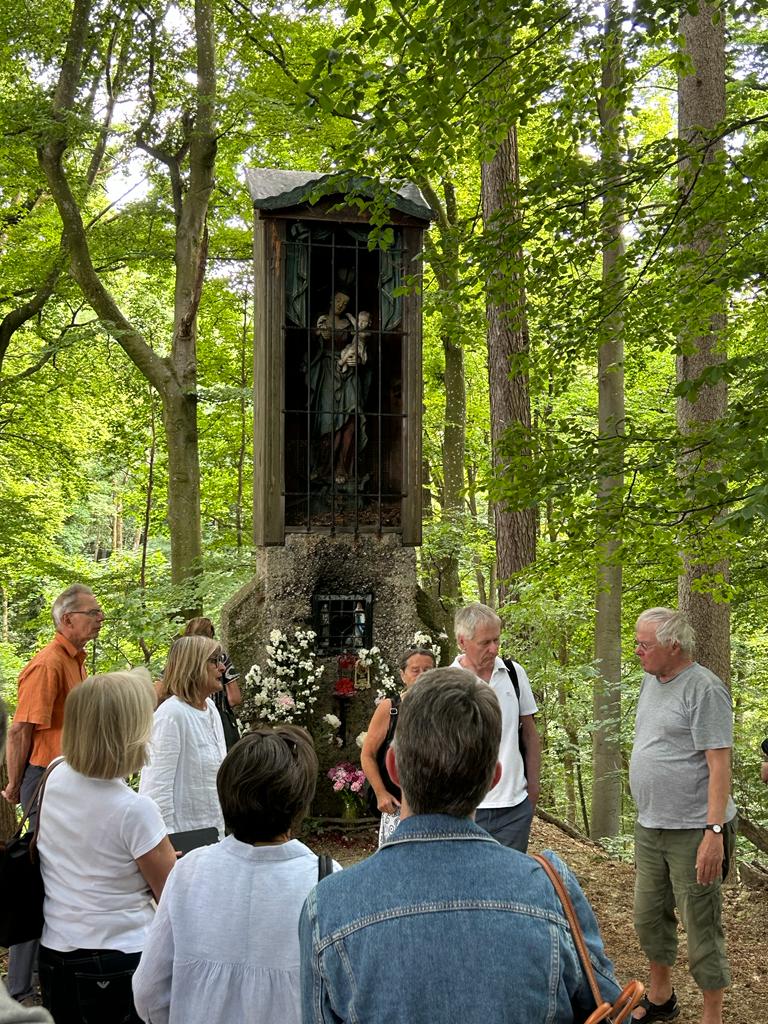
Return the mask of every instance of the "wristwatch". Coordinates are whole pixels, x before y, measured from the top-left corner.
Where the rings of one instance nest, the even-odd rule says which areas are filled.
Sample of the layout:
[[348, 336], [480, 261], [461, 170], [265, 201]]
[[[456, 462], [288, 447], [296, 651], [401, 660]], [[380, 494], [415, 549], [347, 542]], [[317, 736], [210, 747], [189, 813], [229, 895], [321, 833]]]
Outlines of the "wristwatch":
[[723, 832], [723, 826], [720, 824], [716, 824], [709, 823], [705, 825], [705, 830], [709, 830], [713, 832], [718, 835], [721, 835]]

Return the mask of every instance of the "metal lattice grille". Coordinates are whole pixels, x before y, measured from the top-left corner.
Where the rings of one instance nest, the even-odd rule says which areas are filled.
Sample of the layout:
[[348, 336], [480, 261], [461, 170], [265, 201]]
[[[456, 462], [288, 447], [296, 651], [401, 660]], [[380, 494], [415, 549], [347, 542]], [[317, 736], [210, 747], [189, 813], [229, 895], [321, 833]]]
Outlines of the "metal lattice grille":
[[335, 654], [362, 648], [370, 648], [372, 641], [372, 594], [362, 594], [340, 595], [336, 594], [315, 594], [312, 600], [313, 627], [316, 634], [315, 647], [320, 654]]
[[407, 340], [402, 311], [403, 254], [398, 231], [392, 249], [368, 251], [368, 228], [364, 225], [334, 224], [295, 221], [288, 225], [285, 267], [285, 381], [283, 415], [285, 528], [289, 531], [383, 532], [401, 529], [407, 420], [404, 369]]

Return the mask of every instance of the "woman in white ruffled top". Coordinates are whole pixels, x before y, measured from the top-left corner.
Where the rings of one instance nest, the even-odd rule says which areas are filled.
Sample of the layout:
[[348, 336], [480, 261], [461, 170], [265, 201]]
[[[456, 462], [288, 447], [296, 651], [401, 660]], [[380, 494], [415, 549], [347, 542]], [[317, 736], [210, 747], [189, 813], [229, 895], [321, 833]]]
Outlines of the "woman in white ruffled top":
[[134, 980], [134, 999], [141, 1018], [153, 1024], [209, 1024], [226, 1021], [241, 1024], [301, 1024], [298, 924], [302, 905], [318, 878], [318, 857], [293, 837], [315, 793], [318, 763], [310, 735], [294, 725], [279, 725], [275, 729], [261, 728], [241, 739], [230, 751], [219, 770], [217, 786], [229, 835], [221, 843], [191, 851], [180, 860], [166, 886]]
[[220, 645], [213, 639], [202, 636], [185, 636], [176, 640], [170, 650], [163, 677], [160, 695], [161, 702], [155, 713], [148, 764], [142, 771], [139, 792], [154, 799], [170, 833], [216, 827], [223, 838], [224, 823], [216, 791], [216, 774], [227, 751], [221, 718], [210, 696], [222, 689], [221, 676], [223, 669]]

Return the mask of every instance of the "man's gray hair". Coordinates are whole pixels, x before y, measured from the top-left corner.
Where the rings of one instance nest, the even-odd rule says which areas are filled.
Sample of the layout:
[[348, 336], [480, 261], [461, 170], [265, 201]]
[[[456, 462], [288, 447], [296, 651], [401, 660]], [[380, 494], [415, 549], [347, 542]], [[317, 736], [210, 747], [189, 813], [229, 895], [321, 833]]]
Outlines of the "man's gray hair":
[[57, 628], [60, 626], [63, 615], [72, 611], [77, 610], [80, 600], [84, 596], [95, 596], [92, 590], [87, 586], [79, 583], [75, 583], [62, 592], [54, 601], [52, 607], [52, 615], [54, 623]]
[[454, 630], [457, 641], [461, 635], [471, 640], [474, 636], [476, 629], [481, 626], [488, 626], [501, 627], [501, 619], [493, 609], [479, 602], [472, 602], [457, 611], [454, 622]]
[[684, 654], [691, 656], [695, 653], [696, 637], [694, 629], [688, 617], [684, 612], [662, 607], [656, 607], [642, 612], [638, 619], [638, 624], [642, 622], [656, 624], [656, 641], [664, 647], [676, 643]]
[[452, 667], [426, 671], [409, 689], [402, 702], [394, 744], [396, 764], [401, 786], [411, 811], [416, 814], [439, 813], [465, 818], [473, 813], [490, 788], [498, 758], [501, 735], [501, 709], [496, 695], [490, 686], [468, 671]]

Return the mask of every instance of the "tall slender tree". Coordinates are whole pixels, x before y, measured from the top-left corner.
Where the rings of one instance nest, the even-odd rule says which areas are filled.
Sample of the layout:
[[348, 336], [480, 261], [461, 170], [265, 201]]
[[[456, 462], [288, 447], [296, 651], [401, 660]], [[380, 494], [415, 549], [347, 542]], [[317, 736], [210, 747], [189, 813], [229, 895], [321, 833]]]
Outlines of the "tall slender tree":
[[[466, 415], [466, 393], [460, 272], [461, 229], [454, 183], [446, 176], [440, 181], [439, 191], [429, 178], [422, 176], [419, 183], [436, 216], [436, 227], [425, 241], [425, 255], [434, 274], [438, 289], [436, 305], [440, 312], [440, 338], [443, 348], [445, 408], [442, 450], [442, 487], [440, 491], [441, 515], [450, 536], [459, 537], [458, 523], [463, 513], [465, 482]], [[461, 599], [458, 544], [448, 543], [442, 555], [430, 563], [428, 588], [442, 609], [443, 626], [450, 637], [453, 615]]]
[[[506, 235], [519, 236], [520, 215], [519, 196], [519, 163], [516, 125], [512, 125], [489, 161], [483, 162], [481, 172], [481, 192], [483, 219], [490, 250], [496, 250], [497, 258], [488, 262], [495, 267], [488, 280], [486, 305], [491, 432], [494, 466], [497, 475], [504, 475], [505, 463], [501, 443], [506, 432], [516, 423], [528, 432], [532, 424], [526, 362], [529, 346], [522, 245], [519, 241], [511, 245]], [[533, 562], [536, 554], [536, 511], [534, 507], [509, 512], [502, 499], [495, 504], [497, 571], [500, 600], [506, 596], [509, 577]]]
[[[722, 157], [724, 145], [720, 130], [726, 115], [725, 63], [725, 38], [722, 5], [703, 3], [694, 11], [681, 12], [680, 30], [689, 64], [678, 77], [678, 134], [682, 149], [679, 180], [680, 201], [686, 212], [681, 294], [686, 296], [687, 319], [678, 340], [677, 374], [678, 386], [696, 384], [695, 396], [684, 392], [677, 402], [678, 429], [683, 437], [693, 441], [681, 459], [680, 474], [694, 488], [697, 471], [712, 472], [718, 466], [711, 461], [702, 463], [696, 439], [726, 414], [728, 397], [725, 376], [711, 384], [701, 384], [702, 375], [726, 361], [726, 295], [718, 274], [718, 257], [724, 246], [723, 194], [725, 180]], [[716, 600], [708, 584], [715, 580], [726, 584], [729, 570], [726, 558], [712, 563], [698, 561], [685, 552], [685, 570], [679, 579], [679, 606], [689, 613], [698, 637], [698, 659], [727, 683], [730, 679], [730, 606], [723, 600]]]
[[598, 103], [602, 189], [601, 229], [602, 245], [602, 307], [598, 340], [598, 424], [601, 464], [597, 487], [597, 560], [595, 636], [595, 656], [598, 672], [594, 684], [593, 780], [591, 828], [592, 837], [612, 836], [619, 833], [621, 816], [621, 625], [622, 603], [621, 514], [623, 483], [623, 437], [625, 429], [624, 390], [624, 321], [622, 304], [624, 287], [624, 198], [622, 180], [622, 132], [626, 90], [621, 20], [624, 14], [619, 0], [606, 0], [604, 7], [604, 34], [601, 64], [601, 82]]

